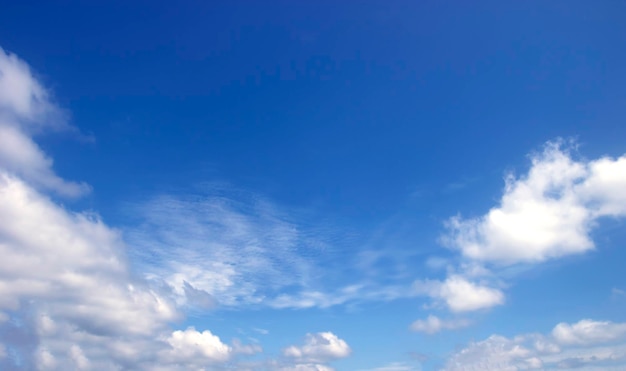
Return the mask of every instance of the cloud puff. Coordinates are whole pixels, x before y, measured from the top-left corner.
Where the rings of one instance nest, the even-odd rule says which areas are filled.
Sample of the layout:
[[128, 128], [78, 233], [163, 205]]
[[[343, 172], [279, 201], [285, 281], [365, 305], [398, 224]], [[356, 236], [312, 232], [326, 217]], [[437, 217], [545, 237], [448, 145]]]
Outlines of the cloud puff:
[[90, 191], [90, 187], [83, 183], [68, 182], [56, 175], [52, 169], [53, 162], [51, 158], [47, 157], [31, 137], [32, 133], [47, 130], [66, 130], [70, 128], [63, 119], [59, 109], [49, 100], [49, 94], [33, 77], [28, 66], [14, 55], [6, 53], [0, 47], [0, 168], [23, 178], [32, 184], [45, 190], [51, 190], [62, 196], [75, 197], [82, 195]]
[[593, 161], [575, 160], [562, 141], [549, 142], [542, 153], [532, 156], [532, 165], [527, 175], [517, 178], [511, 175], [507, 177], [504, 193], [499, 204], [482, 217], [467, 219], [455, 217], [448, 222], [449, 234], [443, 239], [470, 259], [501, 264], [532, 263], [587, 251], [595, 247], [589, 234], [597, 219], [604, 216], [624, 216], [626, 212], [626, 155], [619, 158], [604, 157]]
[[345, 341], [341, 339], [331, 332], [322, 332], [313, 334], [307, 334], [303, 345], [299, 346], [291, 346], [284, 349], [283, 354], [287, 357], [293, 359], [296, 364], [294, 367], [305, 367], [302, 369], [317, 369], [311, 367], [326, 367], [323, 364], [336, 359], [344, 358], [350, 355], [351, 349]]
[[197, 331], [192, 326], [183, 331], [179, 330], [173, 332], [166, 340], [171, 347], [161, 352], [160, 357], [160, 362], [168, 364], [177, 364], [188, 368], [194, 366], [205, 365], [209, 363], [221, 363], [226, 361], [232, 356], [233, 348], [221, 342], [220, 338], [214, 335], [208, 330], [201, 332]]
[[421, 332], [429, 334], [433, 334], [439, 332], [443, 330], [452, 330], [461, 328], [469, 326], [470, 322], [462, 319], [446, 320], [441, 319], [433, 315], [429, 315], [425, 320], [417, 320], [411, 324], [410, 328], [414, 331]]
[[606, 321], [600, 322], [586, 319], [572, 325], [565, 323], [560, 323], [552, 330], [552, 335], [560, 344], [577, 344], [582, 345], [594, 343], [601, 343], [614, 341], [625, 337], [626, 333], [626, 323], [619, 324]]
[[551, 335], [531, 334], [524, 334], [509, 338], [493, 335], [485, 340], [472, 343], [467, 347], [452, 355], [443, 369], [444, 371], [463, 370], [518, 370], [541, 369], [545, 370], [560, 369], [592, 369], [615, 370], [626, 368], [626, 332], [624, 328], [626, 324], [596, 321], [586, 319], [574, 324], [559, 323], [553, 330]]
[[414, 289], [418, 294], [430, 296], [433, 299], [444, 302], [451, 311], [458, 312], [470, 311], [488, 308], [504, 303], [504, 295], [500, 290], [486, 286], [474, 283], [459, 275], [451, 275], [443, 281], [429, 280], [414, 282]]

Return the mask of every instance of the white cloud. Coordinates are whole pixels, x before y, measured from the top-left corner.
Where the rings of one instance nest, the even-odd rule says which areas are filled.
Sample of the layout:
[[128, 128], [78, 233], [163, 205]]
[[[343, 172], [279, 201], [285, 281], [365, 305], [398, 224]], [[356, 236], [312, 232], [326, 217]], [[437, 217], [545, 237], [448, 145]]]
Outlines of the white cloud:
[[429, 296], [435, 300], [444, 302], [451, 311], [458, 312], [463, 312], [489, 308], [504, 303], [504, 295], [500, 290], [486, 286], [474, 283], [459, 275], [450, 275], [445, 281], [427, 280], [414, 282], [414, 290], [419, 294]]
[[360, 371], [415, 371], [419, 370], [419, 369], [401, 362], [394, 362], [387, 365], [379, 367], [363, 370]]
[[33, 77], [27, 65], [14, 55], [5, 53], [0, 47], [0, 168], [19, 176], [38, 187], [48, 190], [52, 190], [63, 196], [77, 197], [90, 191], [90, 187], [83, 183], [68, 182], [56, 175], [52, 169], [53, 161], [47, 157], [35, 142], [31, 138], [30, 134], [47, 129], [57, 130], [70, 128], [63, 119], [59, 109], [50, 102], [48, 93]]
[[582, 253], [591, 249], [594, 245], [589, 234], [597, 219], [604, 216], [622, 216], [626, 214], [626, 155], [616, 159], [607, 157], [591, 161], [574, 160], [561, 141], [547, 143], [543, 152], [532, 157], [532, 167], [524, 177], [507, 176], [504, 194], [499, 204], [482, 217], [470, 219], [452, 218], [448, 224], [450, 234], [443, 239], [469, 259], [504, 264], [511, 264], [523, 262], [539, 262], [568, 255]]
[[11, 357], [0, 357], [0, 369], [14, 369], [17, 361], [20, 369], [85, 369], [114, 370], [125, 369], [148, 370], [161, 369], [165, 370], [186, 369], [185, 363], [201, 365], [210, 362], [221, 362], [239, 353], [253, 353], [256, 349], [236, 343], [228, 347], [208, 331], [198, 332], [192, 329], [171, 332], [170, 323], [182, 317], [166, 292], [149, 286], [146, 282], [133, 276], [127, 264], [126, 247], [119, 232], [109, 227], [95, 214], [68, 211], [41, 192], [46, 189], [70, 196], [81, 194], [85, 187], [63, 180], [51, 171], [52, 162], [34, 142], [30, 135], [46, 128], [62, 129], [65, 123], [58, 120], [58, 110], [48, 99], [48, 94], [32, 76], [26, 64], [0, 49], [0, 257], [0, 333], [1, 353]]
[[179, 364], [188, 368], [194, 365], [200, 365], [215, 362], [221, 363], [227, 361], [231, 356], [233, 348], [221, 342], [219, 338], [207, 330], [200, 332], [196, 331], [192, 326], [183, 331], [179, 330], [175, 331], [167, 338], [167, 342], [172, 348], [162, 351], [160, 359], [161, 362], [171, 364]]
[[620, 324], [606, 321], [600, 322], [586, 319], [572, 325], [565, 323], [559, 323], [554, 329], [552, 333], [553, 337], [561, 344], [579, 344], [602, 343], [614, 341], [625, 337], [626, 333], [626, 323]]
[[[170, 320], [175, 318], [175, 311], [164, 298], [134, 282], [128, 273], [123, 251], [124, 247], [117, 232], [108, 228], [94, 215], [68, 213], [18, 179], [0, 171], [0, 252], [4, 258], [0, 264], [3, 279], [0, 283], [0, 309], [15, 310], [29, 298], [46, 300], [49, 312], [54, 312], [77, 321], [87, 321], [94, 330], [107, 332], [128, 331], [136, 333], [148, 333], [160, 319]], [[68, 312], [73, 300], [80, 301], [81, 305]], [[49, 305], [58, 299], [55, 306]]]
[[624, 328], [625, 324], [587, 320], [583, 320], [574, 324], [559, 323], [553, 330], [551, 335], [531, 334], [524, 334], [509, 338], [493, 335], [483, 341], [473, 342], [467, 347], [457, 352], [451, 356], [443, 370], [447, 371], [458, 370], [519, 370], [540, 369], [544, 370], [565, 369], [571, 369], [592, 370], [597, 369], [616, 370], [626, 368], [626, 332]]
[[444, 320], [437, 317], [433, 315], [429, 315], [425, 320], [417, 320], [411, 324], [410, 328], [414, 331], [419, 332], [430, 334], [434, 334], [443, 330], [452, 330], [461, 328], [469, 326], [470, 324], [469, 320], [460, 319], [456, 319]]
[[[117, 232], [107, 227], [95, 216], [65, 211], [16, 178], [0, 172], [0, 253], [4, 257], [0, 262], [0, 309], [8, 313], [11, 319], [0, 323], [0, 327], [4, 343], [23, 357], [26, 368], [59, 369], [81, 369], [89, 367], [106, 370], [124, 366], [136, 369], [151, 369], [153, 364], [169, 365], [175, 370], [180, 364], [199, 364], [224, 361], [237, 354], [249, 354], [259, 350], [240, 345], [226, 346], [208, 331], [198, 332], [192, 329], [174, 332], [168, 337], [164, 337], [171, 321], [179, 318], [179, 314], [167, 297], [132, 277], [125, 262], [124, 246]], [[36, 359], [28, 359], [32, 347], [37, 347]], [[196, 347], [184, 346], [192, 340]]]
[[321, 332], [313, 334], [307, 334], [303, 345], [299, 346], [291, 346], [284, 349], [283, 354], [287, 357], [295, 359], [299, 363], [325, 363], [335, 359], [347, 357], [351, 353], [351, 349], [346, 342], [330, 332]]
[[281, 366], [278, 368], [276, 368], [276, 370], [281, 371], [334, 371], [334, 369], [328, 366], [319, 364], [297, 364], [295, 365], [285, 366]]
[[246, 305], [265, 306], [278, 309], [293, 308], [324, 308], [359, 301], [387, 301], [411, 295], [408, 285], [382, 286], [371, 281], [343, 286], [332, 290], [326, 289], [323, 272], [330, 268], [319, 263], [325, 259], [332, 259], [334, 253], [325, 249], [324, 237], [313, 233], [293, 222], [274, 206], [256, 196], [240, 192], [231, 198], [233, 191], [217, 187], [211, 189], [204, 196], [161, 196], [130, 208], [132, 213], [139, 216], [139, 224], [126, 230], [125, 234], [132, 248], [133, 260], [144, 264], [141, 268], [152, 281], [164, 281], [176, 291], [178, 305], [208, 307], [215, 305], [231, 307]]
[[453, 355], [446, 365], [444, 370], [448, 371], [453, 370], [487, 370], [511, 371], [523, 369], [538, 369], [544, 367], [540, 359], [536, 358], [531, 350], [521, 344], [525, 343], [519, 339], [511, 340], [497, 335], [493, 335], [486, 340], [470, 344], [470, 346]]
[[359, 284], [345, 286], [333, 291], [315, 291], [303, 290], [294, 295], [285, 294], [281, 294], [267, 302], [270, 307], [277, 308], [298, 308], [298, 309], [315, 307], [326, 308], [350, 302], [356, 302], [369, 300], [376, 301], [388, 301], [404, 297], [409, 297], [416, 296], [405, 286], [387, 286], [383, 287], [372, 285]]
[[57, 129], [66, 129], [67, 127], [60, 109], [51, 102], [49, 92], [34, 78], [28, 65], [14, 54], [7, 53], [0, 47], [0, 118], [14, 122], [19, 121], [28, 125], [29, 131], [36, 130], [42, 127]]
[[244, 304], [258, 304], [285, 286], [301, 286], [307, 279], [313, 265], [299, 253], [308, 249], [301, 233], [296, 226], [266, 203], [252, 197], [248, 202], [237, 202], [221, 194], [225, 190], [218, 190], [211, 196], [182, 197], [162, 196], [134, 208], [132, 212], [140, 215], [141, 224], [128, 230], [126, 234], [133, 248], [131, 252], [135, 258], [143, 264], [142, 269], [154, 280], [164, 278], [167, 284], [173, 287], [178, 296], [180, 304], [195, 304], [187, 294], [191, 288], [196, 293], [204, 292], [222, 306], [236, 306]]

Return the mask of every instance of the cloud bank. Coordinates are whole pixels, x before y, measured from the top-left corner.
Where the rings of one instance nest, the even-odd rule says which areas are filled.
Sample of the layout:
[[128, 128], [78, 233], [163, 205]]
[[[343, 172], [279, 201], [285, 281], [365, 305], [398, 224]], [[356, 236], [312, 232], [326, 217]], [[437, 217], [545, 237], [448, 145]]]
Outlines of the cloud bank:
[[626, 365], [626, 323], [617, 323], [585, 319], [573, 324], [563, 323], [557, 324], [549, 335], [535, 334], [523, 334], [510, 338], [497, 335], [493, 335], [484, 340], [471, 343], [469, 346], [453, 354], [442, 371], [497, 370], [530, 370], [534, 369], [549, 370], [566, 369], [589, 370], [622, 370]]
[[0, 49], [0, 256], [0, 368], [5, 369], [149, 370], [205, 369], [232, 359], [237, 353], [257, 353], [261, 348], [225, 344], [208, 330], [198, 331], [194, 329], [172, 331], [171, 324], [182, 316], [167, 292], [151, 287], [143, 279], [133, 276], [126, 260], [127, 248], [118, 231], [109, 227], [96, 214], [70, 211], [51, 200], [44, 192], [49, 191], [61, 196], [78, 197], [90, 189], [84, 184], [64, 180], [53, 172], [52, 161], [34, 142], [33, 135], [49, 130], [70, 130], [61, 113], [50, 99], [50, 95], [34, 77], [24, 62]]

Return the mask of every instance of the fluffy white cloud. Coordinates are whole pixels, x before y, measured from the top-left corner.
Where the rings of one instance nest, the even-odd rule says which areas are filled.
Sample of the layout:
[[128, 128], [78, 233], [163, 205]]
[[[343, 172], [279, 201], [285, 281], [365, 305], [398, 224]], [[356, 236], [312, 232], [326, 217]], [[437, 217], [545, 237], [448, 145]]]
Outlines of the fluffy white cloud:
[[552, 334], [556, 341], [562, 344], [583, 344], [610, 342], [624, 338], [626, 334], [626, 323], [600, 322], [586, 319], [572, 325], [565, 323], [560, 323], [553, 329]]
[[321, 332], [313, 334], [307, 334], [303, 345], [299, 346], [291, 346], [284, 349], [283, 354], [287, 357], [295, 359], [299, 363], [304, 364], [311, 363], [325, 363], [335, 359], [347, 357], [351, 353], [351, 349], [346, 342], [330, 332]]
[[161, 357], [161, 361], [168, 363], [178, 364], [189, 367], [195, 363], [204, 364], [211, 362], [224, 362], [230, 358], [232, 351], [231, 347], [221, 342], [219, 338], [207, 330], [202, 332], [197, 332], [192, 326], [183, 331], [179, 330], [173, 332], [167, 340], [171, 348], [162, 352]]
[[617, 370], [626, 368], [626, 333], [623, 328], [626, 324], [586, 320], [573, 324], [560, 323], [553, 330], [551, 335], [531, 334], [524, 334], [509, 338], [493, 335], [483, 341], [473, 342], [467, 347], [452, 355], [443, 370], [447, 371], [458, 370], [526, 370], [533, 369], [552, 370], [556, 369], [607, 370]]
[[444, 239], [469, 259], [506, 264], [525, 262], [538, 262], [553, 258], [585, 252], [595, 247], [589, 234], [597, 219], [604, 216], [624, 216], [626, 212], [626, 155], [616, 159], [607, 157], [591, 161], [574, 160], [561, 141], [548, 143], [543, 152], [532, 157], [532, 165], [527, 175], [517, 178], [511, 175], [506, 178], [506, 185], [500, 204], [481, 217], [471, 219], [453, 218], [448, 222], [449, 234]]
[[32, 76], [26, 64], [0, 49], [0, 257], [0, 354], [0, 369], [33, 369], [162, 370], [188, 369], [188, 364], [202, 370], [206, 365], [227, 360], [237, 353], [252, 353], [258, 350], [238, 344], [226, 345], [208, 331], [198, 332], [193, 329], [172, 332], [169, 325], [181, 316], [166, 292], [150, 287], [146, 282], [133, 276], [127, 264], [126, 247], [119, 232], [107, 226], [93, 213], [72, 212], [57, 204], [41, 191], [48, 190], [70, 196], [81, 194], [86, 187], [63, 180], [52, 171], [52, 162], [33, 141], [31, 135], [44, 129], [62, 129], [68, 126], [60, 120], [59, 111], [48, 99], [48, 94]]
[[443, 330], [452, 330], [461, 328], [469, 326], [470, 322], [468, 320], [460, 319], [443, 320], [433, 315], [429, 315], [425, 320], [417, 320], [411, 324], [410, 328], [414, 331], [419, 332], [423, 332], [429, 334], [433, 334], [439, 332]]
[[[94, 215], [67, 212], [14, 176], [0, 172], [0, 254], [4, 257], [0, 262], [0, 309], [6, 312], [11, 319], [0, 324], [5, 344], [25, 358], [21, 361], [27, 368], [56, 369], [115, 369], [119, 367], [130, 367], [136, 369], [150, 369], [154, 364], [169, 365], [172, 370], [192, 364], [199, 365], [226, 360], [236, 353], [251, 353], [244, 347], [227, 346], [207, 331], [201, 333], [191, 329], [175, 332], [164, 340], [154, 340], [167, 332], [168, 323], [180, 316], [168, 298], [132, 277], [126, 264], [123, 244], [117, 232], [107, 227]], [[35, 359], [27, 359], [35, 346]], [[147, 354], [160, 354], [156, 358]]]
[[33, 76], [28, 65], [14, 54], [7, 53], [0, 47], [0, 117], [9, 120], [14, 123], [19, 122], [28, 126], [30, 131], [43, 127], [51, 127], [57, 129], [67, 128], [67, 124], [63, 119], [63, 113], [50, 100], [50, 94]]
[[89, 186], [83, 183], [68, 182], [56, 175], [52, 169], [53, 161], [48, 157], [44, 153], [32, 139], [30, 134], [44, 130], [55, 130], [66, 129], [70, 128], [63, 120], [59, 109], [49, 101], [49, 94], [33, 77], [28, 66], [14, 55], [6, 53], [0, 47], [0, 168], [17, 175], [40, 188], [52, 190], [63, 196], [74, 197], [82, 195], [90, 190]]
[[443, 281], [429, 280], [414, 282], [414, 288], [417, 293], [421, 295], [426, 295], [438, 301], [444, 302], [451, 311], [458, 312], [470, 311], [489, 308], [504, 303], [504, 295], [500, 290], [486, 286], [474, 283], [459, 275], [451, 275]]

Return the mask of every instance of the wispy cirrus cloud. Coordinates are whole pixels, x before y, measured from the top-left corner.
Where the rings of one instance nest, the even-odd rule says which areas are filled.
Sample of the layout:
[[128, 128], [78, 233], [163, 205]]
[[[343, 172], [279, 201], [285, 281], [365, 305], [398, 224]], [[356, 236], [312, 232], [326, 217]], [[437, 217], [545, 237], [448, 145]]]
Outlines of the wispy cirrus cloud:
[[314, 273], [315, 255], [320, 253], [315, 246], [307, 245], [306, 238], [296, 225], [277, 213], [269, 204], [253, 199], [246, 203], [224, 196], [207, 195], [203, 196], [160, 196], [135, 209], [140, 216], [140, 225], [127, 230], [126, 234], [132, 246], [132, 257], [151, 280], [164, 277], [164, 281], [174, 289], [182, 303], [194, 305], [193, 298], [188, 295], [189, 289], [207, 293], [221, 306], [253, 305], [261, 303], [285, 287], [304, 287]]
[[[316, 229], [302, 224], [268, 201], [249, 193], [220, 187], [210, 189], [206, 194], [186, 195], [163, 195], [129, 207], [137, 222], [124, 231], [131, 247], [131, 259], [150, 280], [172, 287], [180, 305], [198, 306], [201, 300], [209, 308], [214, 303], [223, 307], [260, 306], [282, 309], [326, 308], [339, 305], [372, 301], [389, 301], [416, 295], [409, 282], [381, 284], [368, 276], [367, 267], [360, 267], [356, 257], [360, 250], [351, 246], [333, 246], [332, 238]], [[336, 270], [351, 274], [334, 274]]]

